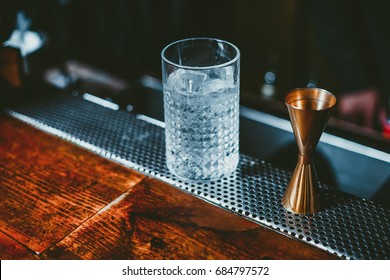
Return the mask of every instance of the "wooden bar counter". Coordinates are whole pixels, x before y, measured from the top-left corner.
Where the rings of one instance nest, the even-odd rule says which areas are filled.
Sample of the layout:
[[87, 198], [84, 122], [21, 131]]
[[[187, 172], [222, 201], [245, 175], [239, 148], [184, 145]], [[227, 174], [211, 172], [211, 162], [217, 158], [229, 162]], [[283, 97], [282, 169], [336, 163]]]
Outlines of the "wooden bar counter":
[[48, 134], [7, 116], [0, 115], [0, 259], [220, 259], [338, 259], [334, 255], [297, 240], [293, 239], [210, 204], [168, 184], [142, 174], [101, 157], [62, 139]]

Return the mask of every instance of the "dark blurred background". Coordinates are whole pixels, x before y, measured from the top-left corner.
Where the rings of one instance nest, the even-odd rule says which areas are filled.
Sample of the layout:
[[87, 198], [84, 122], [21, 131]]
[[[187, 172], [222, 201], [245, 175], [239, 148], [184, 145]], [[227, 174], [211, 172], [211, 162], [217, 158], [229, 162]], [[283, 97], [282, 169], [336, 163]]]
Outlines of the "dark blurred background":
[[[7, 28], [17, 26], [17, 11], [21, 11], [28, 20], [27, 29], [38, 33], [45, 39], [44, 52], [39, 59], [38, 67], [32, 67], [30, 75], [39, 73], [50, 67], [62, 65], [69, 59], [73, 59], [110, 73], [131, 82], [145, 74], [159, 78], [161, 74], [160, 52], [165, 45], [176, 40], [191, 37], [214, 37], [230, 41], [237, 45], [241, 51], [241, 90], [249, 93], [249, 103], [253, 104], [254, 95], [282, 101], [287, 91], [297, 87], [318, 86], [337, 94], [341, 91], [355, 91], [355, 83], [363, 87], [371, 86], [372, 81], [366, 81], [365, 77], [370, 75], [388, 80], [371, 69], [349, 78], [347, 89], [343, 80], [338, 77], [341, 67], [348, 73], [357, 68], [357, 56], [351, 51], [342, 49], [348, 35], [363, 34], [365, 29], [379, 33], [383, 29], [389, 30], [389, 20], [379, 21], [368, 29], [361, 23], [373, 21], [372, 18], [387, 18], [385, 11], [389, 6], [384, 0], [360, 1], [282, 0], [275, 1], [255, 0], [199, 0], [195, 1], [183, 0], [40, 0], [33, 1], [19, 0], [2, 0], [0, 8], [0, 21], [2, 41], [9, 35]], [[390, 56], [382, 57], [388, 52], [381, 50], [381, 57], [377, 57], [372, 53], [362, 54], [370, 57], [368, 62], [385, 61], [381, 66], [385, 70], [390, 62]], [[390, 32], [379, 36], [384, 39], [382, 48], [390, 47]], [[382, 124], [375, 120], [369, 127], [382, 132]], [[380, 100], [387, 107], [390, 86], [387, 82], [386, 99]], [[354, 26], [358, 27], [356, 34], [350, 31]], [[370, 40], [352, 42], [357, 45]], [[340, 24], [349, 26], [344, 30]], [[390, 75], [389, 70], [384, 73]], [[247, 100], [243, 94], [243, 101]]]
[[[343, 121], [339, 126], [379, 139], [384, 135], [390, 135], [390, 129], [386, 115], [390, 102], [390, 66], [390, 21], [386, 14], [390, 4], [383, 0], [340, 0], [297, 0], [260, 1], [252, 0], [99, 0], [0, 0], [0, 38], [3, 43], [10, 37], [12, 30], [32, 31], [39, 35], [43, 43], [41, 48], [22, 62], [24, 78], [37, 79], [48, 76], [48, 70], [56, 67], [62, 72], [82, 66], [80, 72], [98, 69], [131, 83], [145, 75], [161, 79], [161, 64], [160, 53], [163, 47], [173, 41], [190, 37], [215, 37], [229, 41], [237, 45], [241, 51], [241, 99], [243, 104], [263, 110], [284, 111], [283, 98], [289, 90], [299, 87], [322, 87], [341, 97], [346, 93], [375, 88], [374, 92], [364, 92], [352, 101], [348, 98], [340, 99], [333, 115]], [[355, 106], [361, 109], [353, 118], [345, 118], [339, 109], [348, 110], [351, 104], [371, 104], [371, 108], [366, 110], [363, 105]], [[368, 47], [361, 53], [356, 49], [361, 46]], [[370, 115], [368, 124], [362, 119]], [[368, 49], [371, 43], [374, 51]], [[106, 92], [108, 97], [114, 93]], [[359, 36], [366, 33], [367, 37]]]
[[195, 1], [181, 0], [59, 0], [13, 1], [3, 0], [1, 6], [2, 20], [9, 19], [12, 9], [23, 10], [26, 16], [31, 19], [30, 30], [41, 32], [47, 36], [47, 48], [44, 62], [47, 66], [60, 64], [69, 59], [76, 59], [129, 80], [145, 73], [160, 75], [160, 52], [165, 45], [176, 40], [189, 37], [214, 37], [230, 41], [237, 45], [242, 52], [241, 69], [241, 83], [242, 89], [259, 94], [266, 72], [272, 70], [276, 75], [275, 86], [277, 86], [277, 95], [283, 96], [287, 90], [301, 86], [306, 86], [311, 79], [319, 80], [331, 90], [336, 86], [333, 81], [323, 74], [326, 69], [313, 43], [308, 0], [257, 1], [253, 0], [199, 0]]

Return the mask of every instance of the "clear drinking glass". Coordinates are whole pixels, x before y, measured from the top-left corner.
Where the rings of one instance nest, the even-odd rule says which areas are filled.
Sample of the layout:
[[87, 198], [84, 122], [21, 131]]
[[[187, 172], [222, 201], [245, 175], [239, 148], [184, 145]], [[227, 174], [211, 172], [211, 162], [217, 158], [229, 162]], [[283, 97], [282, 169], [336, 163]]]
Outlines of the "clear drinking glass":
[[232, 172], [237, 166], [239, 159], [239, 106], [240, 54], [239, 49], [229, 42], [210, 38], [192, 38], [171, 43], [162, 50], [162, 75], [164, 98], [164, 107], [166, 131], [166, 154], [167, 166], [171, 172], [182, 178], [197, 180], [205, 180], [222, 177]]

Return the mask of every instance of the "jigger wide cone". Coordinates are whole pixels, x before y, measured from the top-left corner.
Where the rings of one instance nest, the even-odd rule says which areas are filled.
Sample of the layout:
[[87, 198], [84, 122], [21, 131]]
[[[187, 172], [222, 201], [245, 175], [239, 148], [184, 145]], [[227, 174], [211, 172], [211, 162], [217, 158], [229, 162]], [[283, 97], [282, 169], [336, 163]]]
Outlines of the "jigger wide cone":
[[318, 190], [318, 181], [312, 159], [315, 148], [325, 127], [330, 115], [332, 109], [336, 103], [336, 97], [326, 90], [314, 88], [304, 88], [291, 91], [286, 97], [286, 103], [298, 148], [299, 153], [298, 158], [298, 162], [282, 200], [283, 206], [288, 210], [296, 213], [305, 214], [313, 213], [319, 210], [320, 204]]

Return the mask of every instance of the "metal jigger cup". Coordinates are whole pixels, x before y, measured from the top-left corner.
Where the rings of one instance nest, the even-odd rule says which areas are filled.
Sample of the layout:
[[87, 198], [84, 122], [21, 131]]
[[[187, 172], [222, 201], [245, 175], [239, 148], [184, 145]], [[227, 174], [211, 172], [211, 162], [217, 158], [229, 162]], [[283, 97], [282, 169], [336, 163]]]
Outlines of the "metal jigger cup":
[[331, 93], [325, 90], [316, 88], [301, 88], [290, 91], [287, 95], [285, 100], [298, 148], [298, 162], [292, 176], [282, 200], [282, 204], [288, 210], [300, 214], [308, 214], [316, 212], [320, 209], [320, 203], [318, 187], [318, 181], [313, 161], [313, 157], [314, 151], [329, 118], [333, 107], [336, 103], [336, 97]]

